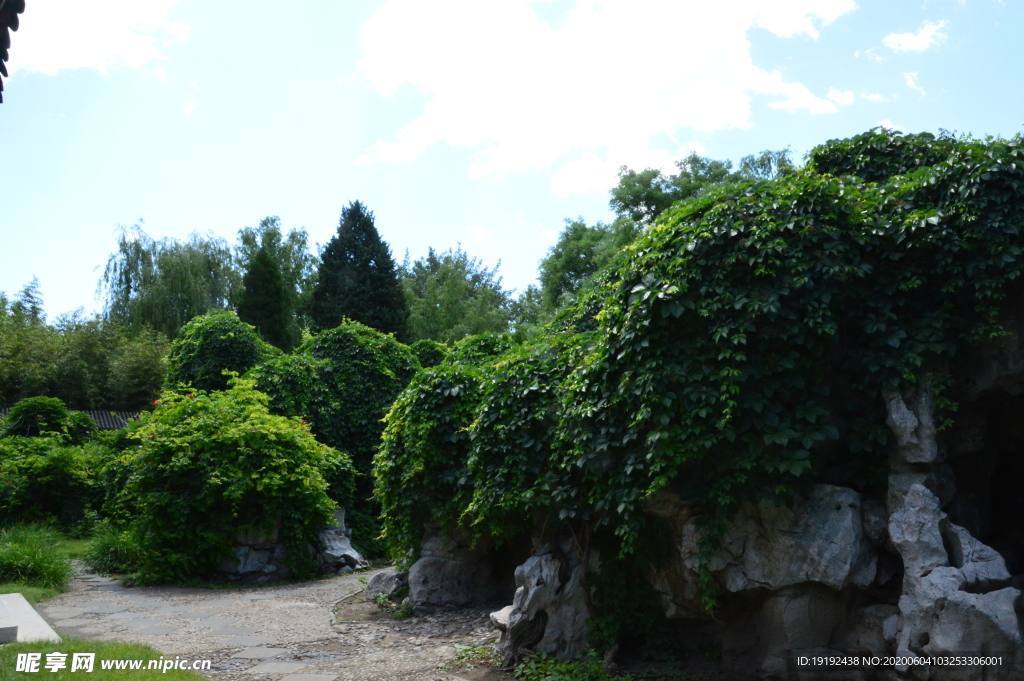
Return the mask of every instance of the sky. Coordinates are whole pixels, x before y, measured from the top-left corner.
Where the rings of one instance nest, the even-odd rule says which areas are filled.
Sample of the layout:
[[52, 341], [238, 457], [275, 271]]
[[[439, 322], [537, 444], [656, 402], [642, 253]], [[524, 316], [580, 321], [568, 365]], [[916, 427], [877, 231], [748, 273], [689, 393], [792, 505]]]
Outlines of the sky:
[[312, 243], [323, 245], [335, 234], [341, 209], [356, 199], [368, 206], [397, 261], [459, 246], [499, 272], [506, 287], [521, 291], [536, 280], [538, 266], [568, 218], [610, 222], [609, 195], [620, 167], [674, 169], [674, 162], [692, 153], [736, 161], [748, 153], [789, 147], [797, 160], [823, 141], [852, 136], [879, 125], [909, 132], [940, 131], [1011, 137], [1024, 126], [1024, 6], [1016, 0], [720, 0], [423, 0], [271, 2], [267, 0], [29, 0], [18, 31], [13, 34], [0, 114], [0, 290], [12, 295], [38, 276], [49, 318], [76, 309], [101, 310], [96, 286], [121, 228], [139, 224], [151, 236], [185, 239], [193, 232], [212, 233], [234, 243], [238, 230], [276, 214], [285, 230], [305, 227]]

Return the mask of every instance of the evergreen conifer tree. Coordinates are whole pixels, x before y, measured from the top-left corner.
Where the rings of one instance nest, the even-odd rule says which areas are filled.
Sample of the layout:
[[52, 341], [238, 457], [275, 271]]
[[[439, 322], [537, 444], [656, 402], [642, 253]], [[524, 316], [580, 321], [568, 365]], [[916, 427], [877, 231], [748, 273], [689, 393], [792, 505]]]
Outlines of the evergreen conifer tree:
[[248, 269], [243, 278], [243, 289], [237, 307], [237, 314], [241, 320], [255, 327], [265, 341], [287, 352], [296, 344], [292, 334], [293, 325], [288, 317], [288, 295], [278, 264], [265, 248], [260, 248], [252, 260]]
[[337, 234], [328, 244], [321, 255], [317, 285], [313, 292], [310, 314], [316, 331], [334, 328], [345, 318], [357, 321], [385, 333], [394, 333], [399, 340], [405, 340], [406, 332], [407, 310], [395, 263], [386, 243], [382, 241], [374, 225], [373, 213], [357, 201], [343, 209]]

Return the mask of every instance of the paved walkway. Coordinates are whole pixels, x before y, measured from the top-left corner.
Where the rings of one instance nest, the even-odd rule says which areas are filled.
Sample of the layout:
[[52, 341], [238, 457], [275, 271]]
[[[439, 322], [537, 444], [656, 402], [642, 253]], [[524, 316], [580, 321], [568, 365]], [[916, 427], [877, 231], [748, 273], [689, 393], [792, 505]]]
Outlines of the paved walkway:
[[115, 580], [86, 572], [76, 578], [71, 591], [39, 605], [37, 609], [59, 634], [93, 640], [121, 640], [147, 643], [167, 655], [213, 659], [212, 677], [224, 679], [307, 681], [353, 681], [507, 679], [493, 670], [457, 665], [455, 643], [486, 647], [498, 637], [487, 619], [488, 610], [468, 610], [395, 621], [363, 597], [364, 586], [358, 578], [373, 576], [371, 571], [302, 584], [219, 590], [160, 587], [126, 588]]

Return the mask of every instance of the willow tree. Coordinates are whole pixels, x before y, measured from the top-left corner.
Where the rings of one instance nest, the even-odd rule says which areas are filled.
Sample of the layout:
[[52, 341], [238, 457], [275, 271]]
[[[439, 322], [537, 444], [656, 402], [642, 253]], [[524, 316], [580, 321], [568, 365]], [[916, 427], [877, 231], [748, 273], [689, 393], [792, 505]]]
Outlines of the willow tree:
[[194, 234], [186, 242], [170, 238], [154, 240], [137, 225], [131, 228], [122, 228], [115, 253], [109, 259], [100, 283], [100, 292], [105, 298], [104, 315], [134, 331], [149, 327], [172, 338], [188, 320], [211, 309], [227, 309], [240, 280], [230, 249], [225, 240], [208, 235]]

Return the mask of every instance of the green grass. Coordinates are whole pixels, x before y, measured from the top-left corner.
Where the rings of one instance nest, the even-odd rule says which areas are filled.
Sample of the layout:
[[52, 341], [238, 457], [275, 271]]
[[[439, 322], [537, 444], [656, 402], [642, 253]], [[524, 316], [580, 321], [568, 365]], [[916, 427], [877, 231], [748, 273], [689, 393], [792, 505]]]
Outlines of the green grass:
[[137, 567], [141, 560], [142, 551], [137, 542], [128, 531], [120, 531], [107, 525], [103, 525], [96, 530], [91, 538], [85, 542], [85, 546], [81, 556], [82, 560], [95, 571], [102, 574], [128, 574], [136, 571]]
[[68, 557], [72, 559], [78, 559], [82, 558], [90, 542], [90, 539], [80, 538], [65, 538], [61, 543], [61, 547]]
[[74, 570], [62, 544], [66, 541], [60, 533], [47, 527], [35, 525], [16, 525], [8, 527], [0, 528], [0, 582], [15, 582], [33, 586], [55, 589], [64, 589], [73, 577]]
[[[169, 669], [165, 674], [159, 670], [103, 670], [100, 663], [104, 660], [145, 660], [162, 658], [161, 653], [153, 648], [139, 644], [89, 641], [79, 639], [65, 638], [59, 643], [43, 642], [0, 644], [0, 681], [23, 681], [36, 675], [15, 671], [18, 653], [41, 653], [41, 662], [38, 674], [47, 679], [71, 681], [83, 678], [93, 681], [121, 681], [127, 678], [136, 681], [154, 681], [158, 679], [169, 681], [207, 681], [195, 672]], [[94, 666], [91, 674], [83, 671], [70, 672], [72, 653], [96, 653]], [[45, 668], [46, 654], [54, 652], [67, 654], [67, 667], [54, 673]], [[202, 657], [180, 656], [191, 661]]]
[[30, 604], [34, 606], [38, 602], [46, 600], [62, 593], [62, 589], [34, 586], [19, 582], [6, 582], [0, 584], [0, 594], [17, 593], [21, 593]]

